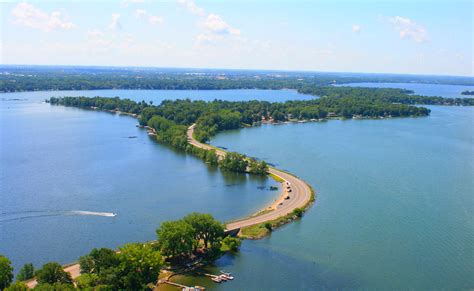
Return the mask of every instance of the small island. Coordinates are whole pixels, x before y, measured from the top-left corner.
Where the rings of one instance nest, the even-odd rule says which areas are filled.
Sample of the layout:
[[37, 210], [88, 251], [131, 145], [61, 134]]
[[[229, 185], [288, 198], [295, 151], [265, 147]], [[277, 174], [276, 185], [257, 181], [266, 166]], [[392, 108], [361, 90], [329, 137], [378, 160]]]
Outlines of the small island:
[[470, 91], [471, 90], [466, 90], [460, 93], [463, 95], [474, 95], [474, 90]]

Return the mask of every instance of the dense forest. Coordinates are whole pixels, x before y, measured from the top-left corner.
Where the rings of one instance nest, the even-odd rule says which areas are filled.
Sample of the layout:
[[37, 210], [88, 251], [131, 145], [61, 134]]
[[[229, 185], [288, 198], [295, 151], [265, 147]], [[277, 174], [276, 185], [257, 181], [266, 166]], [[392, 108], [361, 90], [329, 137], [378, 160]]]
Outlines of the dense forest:
[[48, 100], [51, 104], [129, 113], [138, 116], [140, 125], [150, 127], [154, 129], [158, 141], [169, 145], [176, 149], [183, 150], [193, 154], [212, 165], [218, 165], [224, 170], [239, 172], [247, 172], [266, 175], [268, 167], [264, 162], [255, 160], [236, 153], [229, 154], [224, 158], [219, 159], [215, 152], [194, 147], [189, 144], [186, 133], [189, 126], [195, 123], [194, 136], [199, 142], [208, 142], [212, 136], [221, 131], [264, 123], [307, 120], [325, 120], [331, 118], [374, 118], [427, 116], [431, 111], [428, 109], [414, 104], [445, 105], [474, 105], [474, 98], [443, 98], [412, 95], [410, 91], [398, 89], [359, 88], [345, 87], [305, 87], [300, 89], [306, 93], [323, 96], [312, 100], [278, 102], [256, 101], [229, 101], [215, 100], [210, 102], [185, 100], [166, 100], [157, 106], [144, 101], [136, 102], [128, 99], [97, 97], [53, 97]]
[[474, 98], [447, 98], [435, 96], [422, 96], [413, 94], [413, 91], [404, 89], [384, 88], [374, 88], [352, 87], [340, 87], [328, 86], [324, 87], [309, 86], [303, 87], [298, 90], [300, 93], [318, 96], [331, 97], [361, 97], [370, 99], [374, 102], [378, 102], [395, 103], [415, 105], [451, 105], [474, 106]]
[[474, 85], [474, 79], [467, 77], [433, 76], [423, 76], [384, 74], [343, 73], [301, 72], [273, 71], [229, 70], [195, 69], [136, 68], [127, 67], [79, 67], [57, 66], [0, 66], [0, 92], [59, 90], [127, 89], [158, 89], [181, 90], [192, 90], [249, 89], [279, 89], [288, 88], [297, 90], [304, 87], [327, 86], [333, 84], [339, 84], [359, 82], [382, 82], [448, 84], [469, 85]]
[[183, 150], [193, 154], [212, 165], [218, 165], [224, 170], [239, 172], [246, 172], [265, 175], [269, 166], [264, 162], [255, 160], [236, 153], [229, 154], [224, 158], [219, 159], [214, 150], [206, 150], [191, 146], [188, 141], [186, 133], [189, 126], [195, 123], [194, 137], [201, 142], [206, 142], [218, 132], [266, 122], [271, 123], [287, 121], [310, 120], [324, 120], [330, 118], [374, 118], [420, 116], [429, 115], [430, 109], [411, 105], [415, 104], [474, 105], [473, 98], [456, 99], [444, 98], [440, 101], [435, 97], [427, 97], [415, 95], [409, 95], [407, 91], [396, 89], [379, 89], [339, 87], [313, 89], [307, 93], [316, 94], [324, 96], [313, 100], [278, 102], [255, 101], [236, 102], [216, 100], [210, 102], [185, 100], [166, 100], [158, 105], [153, 105], [144, 101], [136, 102], [128, 99], [96, 97], [53, 97], [48, 100], [51, 104], [129, 113], [138, 116], [140, 125], [152, 127], [156, 133], [157, 140], [179, 150]]

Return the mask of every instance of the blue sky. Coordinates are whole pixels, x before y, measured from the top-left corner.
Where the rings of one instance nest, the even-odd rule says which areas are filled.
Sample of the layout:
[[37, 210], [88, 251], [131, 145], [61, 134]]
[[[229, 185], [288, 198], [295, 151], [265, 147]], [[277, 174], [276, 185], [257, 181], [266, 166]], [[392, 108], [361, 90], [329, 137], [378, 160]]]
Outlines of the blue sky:
[[179, 0], [175, 1], [126, 0], [122, 1], [51, 1], [1, 2], [1, 64], [93, 65], [265, 69], [324, 71], [399, 73], [453, 75], [474, 75], [473, 38], [473, 1], [222, 1]]

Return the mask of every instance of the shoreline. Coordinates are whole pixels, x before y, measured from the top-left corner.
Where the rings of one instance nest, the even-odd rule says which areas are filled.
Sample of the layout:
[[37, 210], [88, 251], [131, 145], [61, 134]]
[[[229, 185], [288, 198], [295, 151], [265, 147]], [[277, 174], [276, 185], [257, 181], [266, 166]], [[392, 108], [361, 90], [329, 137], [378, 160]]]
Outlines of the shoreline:
[[[291, 174], [277, 169], [273, 167], [269, 167], [268, 175], [282, 186], [282, 192], [275, 201], [251, 216], [225, 223], [225, 231], [231, 233], [236, 231], [237, 235], [245, 239], [259, 239], [269, 234], [270, 230], [255, 236], [250, 237], [243, 234], [243, 229], [255, 226], [261, 226], [267, 223], [271, 223], [274, 228], [278, 227], [299, 218], [297, 215], [292, 215], [293, 211], [299, 207], [303, 212], [306, 211], [315, 199], [315, 193], [311, 186], [302, 180]], [[195, 123], [187, 129], [188, 143], [193, 146], [209, 150], [215, 150], [218, 156], [223, 156], [228, 152], [210, 145], [201, 143], [194, 139], [193, 135]], [[71, 263], [63, 266], [63, 269], [70, 274], [73, 280], [81, 275], [79, 263]], [[122, 115], [127, 115], [135, 118], [139, 117], [135, 114], [122, 112], [117, 110], [99, 110]], [[31, 290], [38, 284], [37, 280], [34, 278], [24, 282]], [[148, 126], [136, 126], [147, 130], [149, 136], [156, 136], [156, 131]], [[96, 107], [90, 110], [99, 111]], [[288, 191], [288, 185], [292, 190]], [[284, 199], [289, 196], [291, 199]], [[285, 204], [285, 200], [290, 202]]]
[[[296, 209], [301, 209], [304, 213], [315, 199], [315, 194], [311, 186], [296, 176], [273, 167], [269, 167], [268, 173], [270, 177], [281, 184], [283, 190], [278, 198], [269, 206], [265, 207], [254, 215], [240, 219], [228, 222], [226, 225], [226, 231], [237, 231], [240, 236], [246, 238], [257, 239], [267, 235], [269, 231], [260, 232], [257, 236], [249, 236], [244, 233], [246, 228], [258, 226], [261, 227], [270, 222], [272, 229], [284, 224], [280, 221], [283, 217], [287, 223], [299, 217], [293, 214]], [[215, 150], [216, 155], [223, 157], [227, 154], [227, 151], [215, 147], [211, 145], [198, 142], [193, 136], [195, 123], [187, 129], [187, 136], [189, 144], [196, 147], [208, 150]]]

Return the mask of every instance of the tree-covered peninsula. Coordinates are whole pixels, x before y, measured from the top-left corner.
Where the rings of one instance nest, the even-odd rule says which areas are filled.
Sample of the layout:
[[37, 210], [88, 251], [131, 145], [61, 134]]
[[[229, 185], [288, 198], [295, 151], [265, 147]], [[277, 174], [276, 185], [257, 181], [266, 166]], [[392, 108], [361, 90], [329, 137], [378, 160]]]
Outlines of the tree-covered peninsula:
[[325, 87], [317, 89], [312, 89], [306, 93], [324, 96], [316, 99], [301, 101], [273, 102], [259, 101], [229, 101], [215, 100], [210, 102], [185, 100], [166, 100], [157, 106], [144, 101], [136, 102], [128, 99], [97, 97], [53, 97], [48, 100], [51, 104], [77, 107], [98, 110], [117, 111], [138, 116], [140, 125], [152, 128], [158, 141], [168, 144], [177, 149], [186, 151], [195, 155], [204, 160], [209, 164], [218, 165], [224, 170], [239, 172], [248, 172], [256, 174], [266, 174], [268, 166], [263, 162], [235, 153], [230, 154], [221, 159], [217, 157], [215, 151], [202, 149], [190, 145], [186, 133], [189, 126], [195, 123], [194, 136], [199, 142], [206, 142], [214, 135], [220, 131], [255, 125], [262, 123], [272, 123], [288, 121], [313, 120], [324, 120], [332, 118], [369, 118], [412, 117], [425, 116], [429, 114], [431, 110], [413, 104], [474, 105], [474, 98], [459, 99], [430, 97], [408, 94], [407, 90], [393, 89], [379, 89], [340, 87]]

